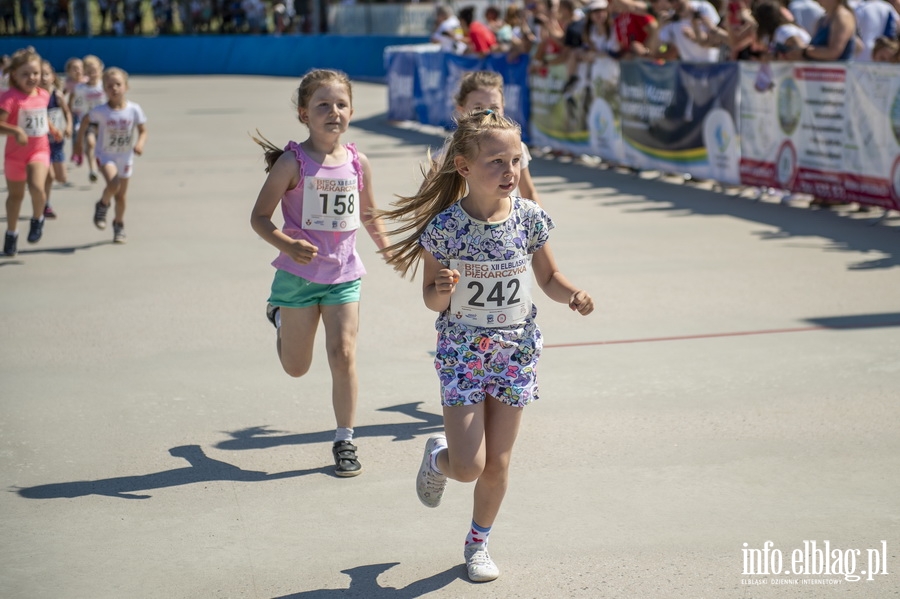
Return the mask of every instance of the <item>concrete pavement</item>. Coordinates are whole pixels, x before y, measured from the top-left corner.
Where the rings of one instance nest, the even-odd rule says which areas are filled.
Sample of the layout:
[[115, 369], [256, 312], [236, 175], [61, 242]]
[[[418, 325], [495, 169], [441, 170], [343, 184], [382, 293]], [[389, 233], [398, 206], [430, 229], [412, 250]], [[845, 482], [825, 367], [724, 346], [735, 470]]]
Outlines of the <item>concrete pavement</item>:
[[[331, 475], [330, 376], [321, 350], [308, 377], [293, 380], [281, 371], [264, 311], [274, 254], [248, 227], [249, 212], [265, 176], [260, 150], [247, 135], [257, 129], [277, 144], [306, 136], [290, 104], [294, 79], [251, 77], [134, 77], [130, 95], [148, 114], [149, 140], [131, 183], [126, 246], [116, 246], [90, 222], [99, 191], [81, 168], [69, 172], [77, 186], [52, 192], [59, 219], [48, 223], [39, 245], [21, 244], [17, 258], [0, 258], [0, 470], [8, 488], [0, 497], [0, 595], [11, 598], [550, 598], [879, 598], [900, 596], [900, 233], [895, 225], [868, 227], [874, 216], [815, 212], [538, 157], [530, 168], [555, 225], [551, 244], [564, 273], [594, 295], [599, 310], [585, 319], [538, 296], [546, 347], [540, 369], [542, 399], [527, 409], [513, 461], [509, 492], [491, 537], [491, 551], [503, 575], [489, 584], [469, 584], [461, 561], [473, 486], [451, 482], [439, 509], [427, 510], [415, 498], [414, 479], [425, 437], [442, 427], [432, 362], [434, 317], [421, 303], [420, 281], [404, 281], [379, 261], [367, 236], [359, 237], [369, 273], [364, 281], [358, 358], [361, 392], [356, 436], [365, 473], [350, 480]], [[441, 140], [428, 132], [392, 127], [385, 122], [386, 90], [379, 84], [356, 83], [354, 125], [348, 135], [373, 162], [378, 203], [417, 189], [424, 148]], [[812, 558], [827, 540], [833, 575], [817, 574]], [[884, 563], [888, 573], [847, 580]], [[778, 559], [799, 573], [771, 575]]]

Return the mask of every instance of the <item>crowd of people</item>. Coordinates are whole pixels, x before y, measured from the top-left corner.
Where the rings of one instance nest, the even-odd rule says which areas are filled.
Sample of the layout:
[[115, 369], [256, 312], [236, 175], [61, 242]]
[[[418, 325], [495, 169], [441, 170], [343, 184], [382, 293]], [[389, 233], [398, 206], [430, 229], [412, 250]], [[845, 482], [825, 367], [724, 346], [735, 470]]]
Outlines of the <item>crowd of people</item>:
[[706, 63], [737, 60], [854, 61], [900, 62], [900, 0], [646, 0], [539, 0], [523, 6], [514, 3], [502, 11], [494, 5], [485, 8], [481, 22], [474, 17], [475, 6], [466, 6], [454, 13], [445, 5], [437, 5], [431, 40], [449, 52], [482, 56], [497, 52], [508, 53], [511, 61], [526, 53], [532, 57], [532, 69], [537, 72], [551, 65], [566, 64], [575, 78], [578, 63], [604, 56], [619, 59], [641, 58]]
[[149, 0], [19, 0], [0, 0], [0, 35], [119, 35], [136, 35], [180, 33], [283, 33], [293, 31], [310, 32], [312, 25], [313, 0]]

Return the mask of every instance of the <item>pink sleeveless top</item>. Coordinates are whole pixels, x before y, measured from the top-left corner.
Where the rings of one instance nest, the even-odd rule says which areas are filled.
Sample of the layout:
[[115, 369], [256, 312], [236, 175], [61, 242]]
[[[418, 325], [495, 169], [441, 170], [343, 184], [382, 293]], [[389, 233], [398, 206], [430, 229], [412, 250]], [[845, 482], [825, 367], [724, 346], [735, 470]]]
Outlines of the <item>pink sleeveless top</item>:
[[[281, 202], [284, 225], [282, 231], [291, 238], [305, 240], [319, 248], [317, 255], [309, 264], [300, 265], [282, 252], [271, 264], [275, 267], [313, 282], [323, 284], [336, 284], [355, 280], [366, 274], [362, 261], [356, 250], [356, 229], [345, 232], [304, 228], [304, 213], [303, 209], [305, 182], [310, 177], [320, 180], [332, 180], [343, 182], [356, 178], [357, 192], [363, 190], [363, 174], [357, 150], [354, 144], [344, 144], [348, 154], [348, 161], [340, 166], [325, 166], [315, 161], [306, 154], [299, 143], [292, 141], [285, 148], [285, 152], [294, 152], [301, 174], [298, 185], [285, 194]], [[355, 199], [355, 209], [359, 210], [359, 195]]]

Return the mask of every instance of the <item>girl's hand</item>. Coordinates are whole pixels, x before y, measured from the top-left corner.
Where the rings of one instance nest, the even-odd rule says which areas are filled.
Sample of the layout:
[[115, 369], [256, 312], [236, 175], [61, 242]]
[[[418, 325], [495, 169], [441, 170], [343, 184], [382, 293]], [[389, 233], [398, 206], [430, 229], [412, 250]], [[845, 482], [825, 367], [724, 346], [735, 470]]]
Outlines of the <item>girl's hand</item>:
[[27, 145], [28, 141], [28, 137], [23, 129], [20, 128], [16, 130], [15, 137], [16, 141], [19, 145], [23, 146]]
[[53, 125], [49, 125], [49, 131], [53, 138], [57, 142], [61, 142], [63, 139], [63, 133], [55, 127]]
[[140, 157], [143, 153], [143, 148], [141, 144], [136, 144], [133, 149], [134, 153]]
[[435, 279], [435, 289], [439, 295], [451, 295], [455, 290], [456, 284], [459, 280], [460, 275], [458, 270], [444, 269], [439, 270]]
[[317, 255], [318, 248], [315, 246], [304, 240], [293, 240], [289, 247], [285, 253], [299, 264], [309, 264]]
[[568, 305], [573, 311], [577, 311], [582, 315], [588, 315], [593, 311], [594, 307], [592, 298], [585, 290], [580, 290], [571, 295]]

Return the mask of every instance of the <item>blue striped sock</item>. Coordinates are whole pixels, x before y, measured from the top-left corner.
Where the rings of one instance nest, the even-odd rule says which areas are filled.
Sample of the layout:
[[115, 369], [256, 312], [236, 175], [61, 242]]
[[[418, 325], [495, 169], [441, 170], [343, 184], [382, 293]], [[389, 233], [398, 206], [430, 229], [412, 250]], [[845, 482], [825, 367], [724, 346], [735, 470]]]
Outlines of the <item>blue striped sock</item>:
[[489, 535], [491, 530], [491, 527], [484, 528], [480, 526], [473, 520], [471, 524], [470, 530], [466, 538], [465, 546], [475, 543], [482, 543], [487, 544]]

